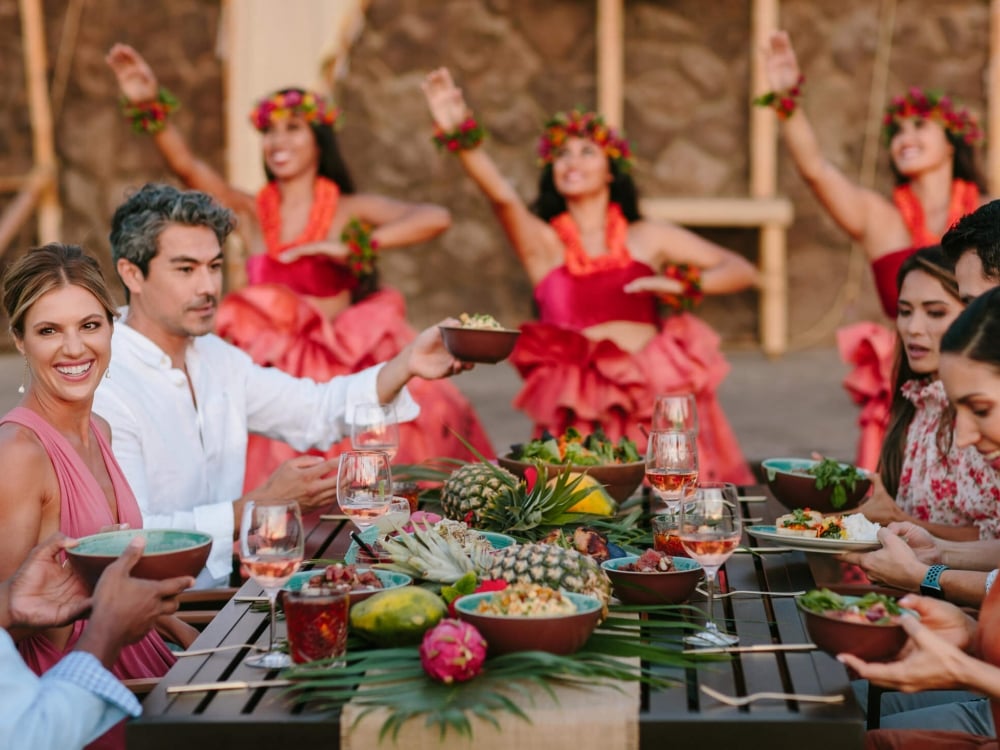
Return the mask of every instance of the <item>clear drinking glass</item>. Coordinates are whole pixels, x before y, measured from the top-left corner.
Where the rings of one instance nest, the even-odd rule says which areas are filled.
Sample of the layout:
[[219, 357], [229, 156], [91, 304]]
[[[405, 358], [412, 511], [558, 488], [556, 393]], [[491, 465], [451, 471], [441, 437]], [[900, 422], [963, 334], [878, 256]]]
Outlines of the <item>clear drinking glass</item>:
[[351, 428], [351, 445], [356, 450], [379, 451], [386, 453], [391, 463], [399, 447], [399, 427], [394, 407], [390, 404], [362, 403], [354, 407]]
[[659, 501], [658, 506], [653, 508], [654, 512], [676, 513], [681, 500], [692, 492], [698, 481], [698, 455], [695, 434], [690, 432], [654, 431], [648, 437], [645, 475]]
[[304, 536], [299, 505], [295, 501], [281, 502], [263, 502], [247, 501], [244, 506], [240, 530], [240, 557], [242, 566], [247, 570], [252, 579], [264, 589], [270, 604], [269, 647], [266, 653], [246, 658], [245, 665], [270, 669], [284, 668], [291, 664], [290, 656], [274, 649], [275, 620], [275, 604], [277, 593], [296, 571], [304, 556]]
[[707, 603], [707, 619], [704, 631], [684, 638], [690, 645], [710, 647], [727, 646], [738, 643], [738, 638], [720, 630], [713, 619], [714, 590], [717, 573], [722, 564], [729, 558], [740, 542], [742, 528], [740, 511], [736, 487], [730, 483], [707, 483], [699, 486], [694, 495], [681, 504], [679, 536], [681, 543], [690, 556], [704, 568], [708, 592]]
[[655, 400], [651, 427], [653, 431], [689, 432], [697, 435], [699, 429], [695, 397], [691, 394], [683, 394], [679, 395], [658, 395]]
[[372, 520], [379, 532], [380, 538], [387, 536], [406, 525], [409, 520], [411, 511], [409, 499], [403, 497], [395, 496], [388, 499], [386, 511]]
[[365, 451], [355, 450], [342, 453], [339, 461], [337, 491], [338, 504], [345, 515], [349, 516], [362, 533], [374, 524], [375, 518], [386, 513], [389, 507], [389, 501], [392, 497], [392, 481], [388, 454], [380, 451]]

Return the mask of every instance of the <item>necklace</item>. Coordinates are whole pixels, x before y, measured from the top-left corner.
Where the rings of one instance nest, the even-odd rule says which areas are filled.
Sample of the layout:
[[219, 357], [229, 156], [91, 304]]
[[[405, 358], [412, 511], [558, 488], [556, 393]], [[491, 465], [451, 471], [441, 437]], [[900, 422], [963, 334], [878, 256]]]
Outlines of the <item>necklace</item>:
[[281, 213], [281, 196], [276, 182], [270, 182], [258, 192], [256, 199], [256, 207], [258, 220], [261, 226], [268, 255], [278, 261], [282, 253], [290, 248], [327, 239], [332, 221], [336, 211], [340, 191], [335, 182], [323, 177], [317, 177], [314, 184], [312, 204], [306, 226], [301, 234], [293, 240], [281, 243], [282, 220]]
[[[914, 247], [924, 247], [937, 244], [940, 240], [940, 236], [931, 232], [927, 227], [923, 207], [909, 184], [905, 184], [896, 187], [893, 192], [893, 201], [898, 210], [909, 233]], [[946, 226], [950, 227], [962, 216], [975, 210], [978, 206], [980, 196], [977, 186], [971, 182], [957, 179], [952, 182]]]
[[608, 252], [598, 256], [589, 256], [583, 247], [578, 226], [567, 211], [550, 220], [550, 224], [556, 232], [565, 247], [565, 266], [572, 275], [585, 275], [597, 272], [622, 268], [628, 265], [631, 260], [626, 244], [628, 223], [617, 203], [610, 203], [607, 208], [605, 224], [605, 242]]

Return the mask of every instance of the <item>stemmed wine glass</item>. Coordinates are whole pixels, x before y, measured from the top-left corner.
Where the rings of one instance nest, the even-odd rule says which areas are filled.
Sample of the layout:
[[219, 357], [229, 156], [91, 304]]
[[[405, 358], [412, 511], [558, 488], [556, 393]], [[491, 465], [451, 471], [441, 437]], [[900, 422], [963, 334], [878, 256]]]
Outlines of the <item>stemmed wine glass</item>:
[[356, 450], [381, 451], [387, 454], [390, 464], [399, 448], [399, 429], [395, 410], [392, 404], [362, 403], [354, 407], [351, 428], [351, 445]]
[[[645, 462], [645, 474], [655, 494], [664, 506], [667, 513], [676, 513], [681, 500], [685, 498], [698, 483], [698, 454], [695, 434], [690, 432], [669, 431], [654, 431], [649, 434]], [[653, 511], [663, 511], [662, 507]]]
[[679, 536], [682, 545], [691, 557], [701, 564], [704, 570], [708, 592], [707, 601], [707, 620], [704, 630], [685, 639], [689, 644], [708, 647], [727, 646], [738, 643], [738, 638], [720, 630], [714, 621], [713, 614], [714, 590], [718, 570], [738, 546], [742, 532], [741, 519], [736, 486], [730, 483], [707, 483], [699, 486], [692, 497], [681, 504]]
[[679, 395], [660, 395], [655, 398], [651, 427], [653, 431], [689, 432], [697, 435], [699, 429], [695, 397], [692, 393]]
[[355, 450], [344, 452], [340, 455], [337, 484], [337, 493], [338, 503], [343, 513], [351, 518], [362, 534], [373, 525], [376, 517], [385, 514], [389, 508], [389, 502], [392, 497], [392, 481], [388, 454], [381, 451]]
[[277, 593], [292, 576], [304, 558], [304, 536], [299, 505], [296, 501], [278, 502], [266, 502], [247, 501], [244, 506], [240, 530], [240, 557], [242, 565], [249, 573], [252, 579], [264, 589], [270, 604], [269, 648], [266, 653], [250, 657], [245, 662], [248, 666], [272, 669], [283, 668], [291, 664], [290, 656], [274, 649], [275, 631], [275, 605]]

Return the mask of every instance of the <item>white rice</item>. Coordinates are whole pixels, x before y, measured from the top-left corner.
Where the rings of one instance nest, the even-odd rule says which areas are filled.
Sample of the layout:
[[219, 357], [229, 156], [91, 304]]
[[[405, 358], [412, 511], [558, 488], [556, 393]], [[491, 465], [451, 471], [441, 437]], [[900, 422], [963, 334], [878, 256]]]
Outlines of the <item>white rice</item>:
[[877, 532], [881, 528], [880, 524], [869, 521], [862, 513], [855, 513], [842, 516], [843, 525], [847, 533], [847, 539], [851, 541], [877, 541]]

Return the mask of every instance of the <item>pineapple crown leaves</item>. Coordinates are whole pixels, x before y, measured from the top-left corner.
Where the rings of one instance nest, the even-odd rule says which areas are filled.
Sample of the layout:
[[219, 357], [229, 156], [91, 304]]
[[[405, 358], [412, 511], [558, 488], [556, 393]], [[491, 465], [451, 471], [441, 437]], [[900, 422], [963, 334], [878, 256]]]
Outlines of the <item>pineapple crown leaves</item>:
[[383, 541], [382, 546], [393, 558], [393, 563], [379, 563], [376, 567], [401, 572], [418, 578], [445, 583], [453, 583], [470, 571], [479, 576], [488, 566], [491, 560], [488, 541], [480, 545], [474, 544], [469, 551], [455, 540], [437, 533], [432, 524], [414, 521], [412, 532], [402, 532]]

